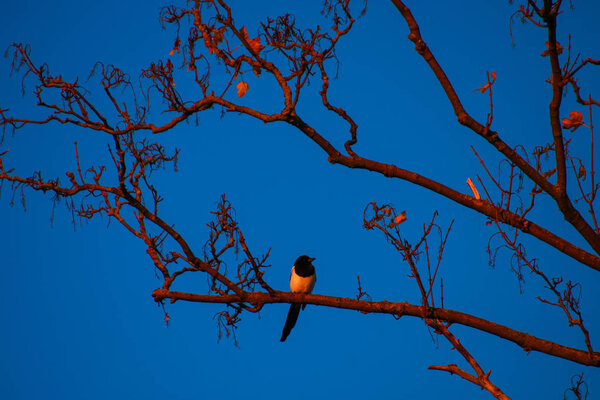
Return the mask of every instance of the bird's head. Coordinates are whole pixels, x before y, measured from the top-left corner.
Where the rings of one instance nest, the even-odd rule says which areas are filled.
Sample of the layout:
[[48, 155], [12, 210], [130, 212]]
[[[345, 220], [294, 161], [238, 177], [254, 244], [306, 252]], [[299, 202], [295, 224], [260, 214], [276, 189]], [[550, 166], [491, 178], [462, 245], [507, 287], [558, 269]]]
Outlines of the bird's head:
[[294, 265], [298, 265], [309, 264], [317, 258], [312, 258], [306, 255], [301, 255], [303, 256], [298, 257]]

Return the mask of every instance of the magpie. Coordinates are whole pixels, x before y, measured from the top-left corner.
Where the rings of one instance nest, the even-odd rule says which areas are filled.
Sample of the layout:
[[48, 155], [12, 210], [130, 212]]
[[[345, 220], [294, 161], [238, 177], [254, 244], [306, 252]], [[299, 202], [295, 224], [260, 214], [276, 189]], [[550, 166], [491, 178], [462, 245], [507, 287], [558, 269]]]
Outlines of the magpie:
[[[311, 264], [316, 258], [311, 258], [306, 255], [299, 256], [291, 269], [290, 286], [290, 291], [293, 293], [311, 293], [316, 281], [316, 274], [314, 266]], [[307, 304], [292, 303], [290, 306], [280, 341], [280, 342], [284, 342], [295, 325], [301, 308], [304, 309]]]

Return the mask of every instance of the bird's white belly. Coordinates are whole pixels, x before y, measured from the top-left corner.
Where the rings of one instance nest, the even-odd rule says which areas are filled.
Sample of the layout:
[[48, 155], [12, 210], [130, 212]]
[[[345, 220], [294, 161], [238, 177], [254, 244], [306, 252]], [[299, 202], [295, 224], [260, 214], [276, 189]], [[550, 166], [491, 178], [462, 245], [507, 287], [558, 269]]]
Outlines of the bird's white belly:
[[310, 293], [314, 287], [316, 278], [314, 275], [310, 277], [301, 277], [297, 275], [293, 272], [290, 279], [290, 291], [294, 293]]

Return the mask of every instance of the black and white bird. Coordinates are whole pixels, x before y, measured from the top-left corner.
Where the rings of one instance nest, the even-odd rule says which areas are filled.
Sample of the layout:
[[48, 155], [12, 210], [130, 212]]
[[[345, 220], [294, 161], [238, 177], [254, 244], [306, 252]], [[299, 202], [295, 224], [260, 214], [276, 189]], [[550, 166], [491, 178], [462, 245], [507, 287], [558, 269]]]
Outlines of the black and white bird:
[[[293, 293], [311, 293], [312, 290], [316, 282], [316, 272], [312, 262], [316, 258], [311, 258], [306, 255], [303, 255], [297, 258], [291, 271], [290, 284], [290, 291]], [[295, 325], [301, 308], [304, 309], [307, 304], [293, 303], [290, 306], [280, 341], [284, 342]]]

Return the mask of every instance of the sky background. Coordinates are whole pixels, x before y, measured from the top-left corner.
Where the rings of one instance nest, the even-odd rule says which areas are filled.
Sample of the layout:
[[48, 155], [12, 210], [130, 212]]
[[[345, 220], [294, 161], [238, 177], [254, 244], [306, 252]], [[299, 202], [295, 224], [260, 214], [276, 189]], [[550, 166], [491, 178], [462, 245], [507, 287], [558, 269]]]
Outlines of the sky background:
[[[456, 376], [427, 370], [430, 364], [467, 364], [442, 340], [436, 345], [421, 320], [308, 306], [285, 344], [279, 340], [288, 304], [267, 305], [259, 315], [244, 314], [237, 334], [239, 348], [229, 339], [217, 340], [216, 306], [181, 302], [166, 306], [172, 320], [168, 329], [150, 292], [161, 285], [142, 243], [114, 222], [99, 218], [73, 226], [64, 202], [53, 211], [51, 195], [26, 191], [26, 211], [6, 184], [0, 193], [0, 244], [3, 293], [0, 302], [4, 324], [0, 332], [0, 399], [206, 398], [278, 398], [483, 399], [491, 396]], [[539, 303], [534, 297], [545, 293], [536, 277], [526, 275], [523, 294], [510, 267], [509, 253], [500, 253], [495, 268], [489, 267], [486, 246], [493, 229], [485, 225], [485, 218], [422, 188], [371, 173], [329, 165], [322, 151], [301, 133], [283, 124], [264, 125], [247, 117], [209, 111], [200, 116], [198, 125], [184, 124], [158, 138], [168, 149], [181, 148], [179, 173], [166, 168], [153, 176], [163, 196], [162, 217], [177, 228], [199, 254], [207, 237], [206, 223], [223, 192], [235, 208], [247, 242], [256, 257], [271, 248], [270, 267], [265, 277], [272, 287], [288, 291], [289, 269], [301, 253], [316, 257], [317, 294], [356, 297], [356, 275], [373, 299], [419, 304], [419, 294], [406, 265], [379, 233], [362, 229], [363, 210], [370, 201], [387, 202], [406, 212], [405, 237], [415, 243], [422, 226], [438, 210], [438, 222], [444, 229], [454, 220], [441, 271], [444, 281], [445, 306], [570, 346], [584, 348], [580, 333], [567, 325], [562, 313]], [[469, 146], [473, 145], [495, 167], [498, 159], [487, 144], [458, 123], [438, 83], [406, 37], [409, 29], [390, 1], [370, 1], [367, 13], [338, 45], [339, 77], [331, 81], [330, 100], [350, 113], [359, 126], [357, 153], [408, 169], [470, 194], [465, 178], [485, 175]], [[546, 32], [513, 18], [513, 48], [509, 22], [518, 5], [506, 1], [408, 2], [424, 38], [447, 73], [471, 116], [485, 122], [489, 98], [473, 90], [486, 83], [486, 71], [498, 73], [494, 89], [494, 127], [510, 145], [522, 144], [529, 151], [550, 141], [547, 112], [550, 96], [548, 59], [539, 56], [545, 49]], [[52, 73], [85, 80], [96, 61], [117, 65], [137, 80], [140, 69], [159, 59], [167, 60], [174, 38], [174, 29], [161, 30], [157, 14], [164, 1], [22, 1], [4, 4], [0, 13], [0, 47], [16, 42], [29, 43], [36, 63], [47, 62]], [[600, 392], [600, 371], [538, 353], [527, 354], [514, 344], [465, 327], [453, 326], [453, 330], [499, 387], [513, 398], [561, 398], [573, 374], [584, 372], [593, 400]], [[3, 164], [23, 176], [42, 168], [45, 177], [61, 177], [75, 166], [73, 142], [77, 140], [83, 165], [107, 163], [107, 136], [55, 124], [28, 128], [6, 136], [0, 151], [10, 150]], [[600, 275], [545, 245], [526, 240], [529, 255], [536, 257], [550, 276], [561, 275], [583, 284], [583, 313], [594, 344], [600, 342]], [[600, 3], [574, 0], [574, 11], [565, 6], [559, 24], [559, 41], [565, 46], [569, 32], [575, 53], [598, 58]], [[296, 15], [299, 26], [330, 25], [320, 14], [320, 2], [231, 2], [235, 18], [254, 36], [261, 20], [288, 12]], [[322, 108], [315, 85], [307, 88], [298, 113], [336, 145], [347, 140], [347, 126]], [[32, 96], [21, 97], [21, 74], [10, 76], [10, 58], [0, 61], [0, 106], [18, 116], [36, 116]], [[531, 219], [586, 248], [547, 200], [540, 199]], [[241, 104], [277, 107], [267, 83], [249, 79], [250, 89]], [[585, 93], [600, 94], [599, 69], [587, 68], [578, 76]], [[571, 151], [589, 151], [589, 137], [584, 127], [572, 135]], [[590, 115], [567, 94], [561, 116], [574, 109]], [[200, 279], [173, 288], [203, 292], [205, 283]], [[103, 104], [96, 79], [83, 84]], [[155, 101], [153, 117], [160, 119], [160, 103]], [[195, 88], [183, 88], [192, 97]]]

